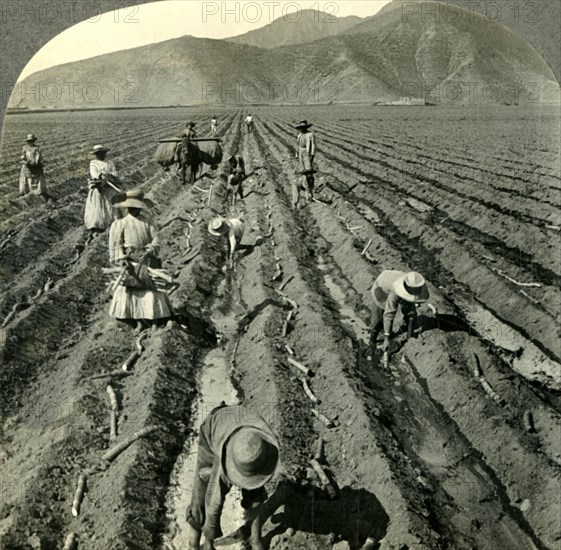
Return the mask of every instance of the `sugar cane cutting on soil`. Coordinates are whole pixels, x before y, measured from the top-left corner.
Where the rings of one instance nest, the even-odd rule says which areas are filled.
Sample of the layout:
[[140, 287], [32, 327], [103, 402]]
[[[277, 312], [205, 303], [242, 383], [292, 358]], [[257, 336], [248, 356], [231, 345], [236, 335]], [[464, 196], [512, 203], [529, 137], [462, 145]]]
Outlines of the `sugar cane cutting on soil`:
[[[6, 117], [0, 159], [0, 257], [3, 285], [0, 338], [2, 400], [0, 546], [9, 550], [27, 548], [211, 550], [220, 547], [263, 549], [554, 549], [561, 538], [561, 363], [559, 303], [561, 299], [560, 116], [552, 102], [560, 88], [536, 50], [515, 34], [475, 13], [469, 25], [422, 21], [423, 8], [444, 9], [448, 4], [407, 5], [395, 0], [368, 19], [335, 18], [330, 30], [313, 20], [314, 10], [301, 11], [302, 21], [282, 21], [231, 40], [188, 36], [54, 67], [53, 83], [79, 75], [138, 75], [138, 106], [32, 106], [31, 93]], [[540, 104], [501, 100], [446, 102], [415, 96], [409, 83], [431, 80], [430, 93], [470, 75], [505, 82], [540, 81]], [[233, 100], [215, 81], [250, 76], [262, 82], [298, 82], [299, 99]], [[322, 101], [307, 95], [307, 82], [338, 83], [338, 96]], [[189, 94], [200, 86], [214, 100], [202, 102]], [[117, 27], [98, 36], [110, 43]], [[26, 83], [40, 86], [39, 72]]]

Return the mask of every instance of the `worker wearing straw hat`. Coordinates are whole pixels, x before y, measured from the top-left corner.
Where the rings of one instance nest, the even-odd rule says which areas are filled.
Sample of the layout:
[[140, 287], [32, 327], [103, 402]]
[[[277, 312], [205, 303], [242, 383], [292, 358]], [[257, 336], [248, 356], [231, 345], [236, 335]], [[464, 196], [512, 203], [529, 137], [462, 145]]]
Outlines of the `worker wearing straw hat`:
[[383, 350], [387, 352], [389, 348], [393, 322], [400, 307], [404, 318], [408, 322], [413, 322], [417, 319], [416, 305], [426, 302], [429, 298], [429, 294], [425, 279], [422, 275], [416, 272], [405, 272], [393, 270], [386, 270], [381, 273], [376, 280], [371, 290], [374, 302], [371, 324], [371, 348], [374, 350], [379, 332], [383, 326], [384, 334]]
[[90, 161], [89, 169], [90, 177], [88, 184], [88, 194], [86, 201], [84, 215], [84, 221], [86, 228], [93, 232], [103, 231], [109, 228], [115, 217], [115, 213], [111, 203], [111, 200], [116, 193], [120, 192], [120, 188], [115, 185], [118, 181], [118, 174], [113, 162], [105, 159], [109, 149], [101, 144], [95, 144], [89, 153], [95, 158]]
[[298, 178], [293, 181], [292, 186], [292, 203], [294, 208], [297, 208], [300, 196], [300, 190], [304, 191], [304, 197], [307, 203], [312, 200], [314, 187], [314, 175], [316, 171], [314, 168], [314, 161], [316, 152], [315, 135], [308, 129], [313, 125], [304, 120], [294, 127], [300, 132], [297, 138], [297, 149], [296, 158], [298, 158], [298, 173], [304, 177], [302, 179]]
[[42, 196], [45, 201], [48, 197], [43, 169], [43, 160], [41, 151], [38, 145], [36, 144], [37, 138], [34, 134], [28, 134], [25, 140], [25, 144], [22, 149], [21, 160], [22, 164], [20, 173], [19, 186], [19, 191], [20, 195], [31, 193]]
[[148, 219], [145, 212], [154, 205], [138, 188], [114, 196], [112, 200], [114, 207], [127, 209], [127, 216], [113, 222], [110, 229], [109, 240], [110, 263], [122, 266], [122, 272], [115, 289], [109, 312], [110, 316], [122, 320], [136, 320], [139, 331], [145, 322], [151, 324], [158, 320], [173, 317], [172, 307], [166, 293], [159, 290], [149, 274], [161, 268], [161, 262], [158, 257], [159, 243], [155, 226]]
[[[200, 548], [201, 534], [205, 537], [204, 550], [213, 549], [215, 539], [221, 536], [220, 519], [225, 497], [233, 486], [241, 489], [241, 506], [247, 510], [258, 507], [266, 500], [267, 496], [264, 486], [280, 472], [280, 453], [277, 438], [267, 422], [255, 411], [243, 406], [227, 406], [222, 404], [211, 412], [201, 425], [199, 432], [197, 460], [191, 493], [191, 500], [185, 517], [189, 526], [189, 549], [196, 550]], [[261, 537], [261, 521], [258, 517], [253, 523], [251, 530], [251, 545], [254, 550], [265, 548]]]
[[229, 262], [231, 266], [233, 266], [234, 254], [244, 235], [244, 224], [240, 218], [230, 218], [226, 219], [222, 217], [217, 217], [209, 221], [208, 230], [211, 235], [219, 237], [226, 236], [228, 237], [229, 249]]

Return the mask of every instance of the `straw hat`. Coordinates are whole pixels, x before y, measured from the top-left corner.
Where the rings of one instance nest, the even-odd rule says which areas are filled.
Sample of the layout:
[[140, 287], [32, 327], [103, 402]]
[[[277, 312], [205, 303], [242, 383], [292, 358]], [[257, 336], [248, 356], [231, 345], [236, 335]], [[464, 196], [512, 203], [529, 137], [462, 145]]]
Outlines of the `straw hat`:
[[34, 134], [30, 133], [29, 135], [28, 133], [25, 141], [28, 142], [33, 142], [37, 140], [37, 138]]
[[427, 301], [429, 297], [429, 292], [424, 277], [420, 274], [416, 272], [410, 272], [400, 277], [394, 282], [393, 289], [397, 296], [411, 303], [423, 303]]
[[123, 193], [120, 193], [114, 196], [111, 201], [114, 207], [127, 208], [138, 208], [142, 209], [151, 208], [155, 205], [151, 200], [144, 197], [144, 192], [139, 189], [132, 189], [134, 190], [129, 190]]
[[94, 154], [95, 154], [99, 152], [108, 152], [109, 150], [108, 148], [100, 144], [95, 144], [97, 145], [94, 145], [91, 152], [89, 153]]
[[209, 234], [216, 236], [220, 236], [224, 235], [229, 232], [229, 227], [226, 220], [222, 217], [218, 217], [213, 219], [209, 223], [208, 228]]
[[254, 427], [247, 426], [239, 429], [226, 442], [222, 450], [222, 464], [227, 477], [234, 485], [248, 490], [252, 490], [262, 487], [272, 478], [279, 464], [279, 444], [272, 435]]
[[308, 120], [301, 120], [299, 124], [295, 126], [296, 129], [303, 128], [308, 128], [312, 126], [312, 124], [310, 124], [306, 121]]

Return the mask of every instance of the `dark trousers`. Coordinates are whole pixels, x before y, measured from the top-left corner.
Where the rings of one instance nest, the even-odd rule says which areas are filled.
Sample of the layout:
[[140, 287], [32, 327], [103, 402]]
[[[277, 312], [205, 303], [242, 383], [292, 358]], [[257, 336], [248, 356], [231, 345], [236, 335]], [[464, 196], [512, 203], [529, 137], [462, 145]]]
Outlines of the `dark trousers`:
[[[205, 501], [208, 490], [219, 491], [224, 498], [233, 485], [225, 483], [221, 475], [219, 479], [219, 487], [209, 487], [210, 472], [217, 458], [211, 448], [207, 436], [205, 425], [205, 420], [201, 426], [198, 443], [198, 453], [190, 504], [186, 512], [186, 520], [188, 524], [199, 531], [203, 529], [206, 519]], [[267, 499], [267, 493], [263, 487], [258, 489], [249, 491], [241, 488], [241, 504], [244, 509], [250, 509], [263, 502]], [[212, 410], [209, 416], [214, 414], [224, 407], [220, 406]], [[222, 536], [221, 530], [218, 528], [218, 536]], [[220, 527], [218, 517], [218, 525], [215, 527]]]

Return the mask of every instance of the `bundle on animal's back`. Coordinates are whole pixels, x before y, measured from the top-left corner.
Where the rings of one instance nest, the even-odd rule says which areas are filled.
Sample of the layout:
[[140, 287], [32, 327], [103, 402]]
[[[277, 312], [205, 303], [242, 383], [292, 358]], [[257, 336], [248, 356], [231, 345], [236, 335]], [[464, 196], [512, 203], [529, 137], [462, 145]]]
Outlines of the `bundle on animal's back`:
[[178, 142], [167, 142], [163, 143], [160, 143], [156, 151], [154, 156], [154, 160], [163, 167], [168, 167], [172, 165], [175, 161], [176, 150], [178, 146]]
[[200, 161], [212, 167], [218, 166], [222, 162], [223, 154], [222, 149], [219, 143], [215, 141], [201, 141], [197, 142], [197, 146], [200, 152]]

